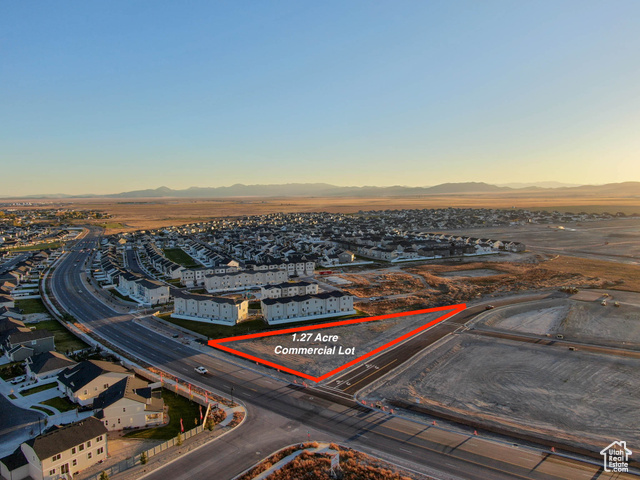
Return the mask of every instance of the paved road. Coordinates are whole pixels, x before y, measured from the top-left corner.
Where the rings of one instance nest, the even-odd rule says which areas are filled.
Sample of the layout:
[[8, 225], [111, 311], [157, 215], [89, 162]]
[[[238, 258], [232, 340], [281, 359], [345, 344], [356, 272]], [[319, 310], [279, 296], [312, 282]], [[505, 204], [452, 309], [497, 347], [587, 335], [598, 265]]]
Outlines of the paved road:
[[11, 401], [0, 394], [0, 437], [2, 440], [0, 443], [0, 457], [12, 453], [15, 449], [15, 441], [22, 439], [32, 431], [38, 433], [39, 429], [44, 428], [43, 424], [39, 425], [39, 421], [44, 419], [47, 416], [43, 413], [28, 409], [24, 409], [14, 405]]
[[[308, 430], [312, 440], [338, 441], [428, 473], [435, 473], [438, 478], [497, 479], [518, 478], [544, 479], [562, 478], [583, 479], [610, 478], [599, 474], [599, 467], [537, 451], [522, 449], [427, 426], [359, 406], [345, 394], [295, 387], [205, 354], [134, 323], [132, 315], [117, 313], [89, 292], [81, 280], [78, 259], [84, 255], [74, 251], [56, 268], [51, 281], [52, 292], [61, 304], [96, 333], [138, 357], [165, 370], [175, 373], [185, 380], [228, 395], [232, 386], [235, 398], [246, 403], [249, 417], [245, 424], [225, 437], [224, 441], [212, 443], [152, 474], [148, 478], [210, 478], [218, 480], [232, 477], [255, 463], [256, 459], [284, 445], [304, 441]], [[203, 365], [212, 373], [205, 377], [197, 376], [193, 370], [196, 365]], [[93, 247], [95, 231], [80, 243], [80, 248]]]

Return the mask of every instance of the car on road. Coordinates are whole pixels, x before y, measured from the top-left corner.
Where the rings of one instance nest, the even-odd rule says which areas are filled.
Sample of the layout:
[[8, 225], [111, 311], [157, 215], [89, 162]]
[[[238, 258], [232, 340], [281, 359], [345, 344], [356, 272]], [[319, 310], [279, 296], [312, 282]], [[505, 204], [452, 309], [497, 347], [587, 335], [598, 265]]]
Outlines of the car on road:
[[617, 301], [614, 302], [614, 307], [620, 307], [620, 303]]
[[485, 310], [491, 310], [495, 308], [495, 306], [493, 305], [487, 305], [486, 307], [485, 305]]
[[606, 300], [602, 300], [601, 303], [602, 306], [606, 306], [607, 304]]
[[200, 374], [205, 375], [209, 372], [208, 371], [205, 367], [201, 366], [199, 366], [195, 368], [195, 371]]

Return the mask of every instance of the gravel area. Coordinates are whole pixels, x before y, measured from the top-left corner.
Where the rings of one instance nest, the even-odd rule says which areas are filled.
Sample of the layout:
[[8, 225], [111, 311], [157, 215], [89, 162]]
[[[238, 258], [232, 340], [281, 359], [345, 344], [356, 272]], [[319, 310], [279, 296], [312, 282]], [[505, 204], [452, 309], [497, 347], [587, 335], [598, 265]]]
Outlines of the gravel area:
[[[412, 315], [384, 320], [373, 321], [346, 326], [323, 328], [307, 331], [313, 335], [310, 341], [294, 341], [292, 334], [287, 334], [235, 342], [226, 344], [232, 348], [313, 376], [320, 376], [388, 342], [441, 316], [447, 312], [435, 312], [426, 314]], [[303, 347], [320, 348], [326, 345], [346, 348], [355, 348], [354, 354], [348, 355], [331, 354], [327, 355], [319, 354], [314, 355], [298, 354], [275, 354], [276, 346], [281, 346], [285, 348], [299, 348]], [[337, 335], [339, 340], [326, 342], [316, 340], [316, 334], [333, 336]], [[298, 332], [297, 339], [299, 337], [302, 332]]]
[[564, 339], [602, 345], [640, 349], [640, 308], [633, 305], [622, 304], [615, 308], [610, 300], [607, 306], [602, 306], [599, 300], [588, 302], [562, 299], [539, 302], [534, 308], [530, 304], [516, 305], [500, 309], [484, 315], [477, 327], [485, 326], [494, 329], [540, 335], [562, 335]]
[[565, 348], [483, 337], [470, 334], [461, 334], [454, 336], [436, 348], [418, 355], [405, 367], [361, 393], [360, 397], [381, 401], [401, 400], [464, 415], [488, 423], [568, 439], [577, 443], [604, 445], [614, 437], [630, 442], [632, 450], [640, 445], [640, 431], [636, 428], [640, 420], [640, 360], [571, 350]]

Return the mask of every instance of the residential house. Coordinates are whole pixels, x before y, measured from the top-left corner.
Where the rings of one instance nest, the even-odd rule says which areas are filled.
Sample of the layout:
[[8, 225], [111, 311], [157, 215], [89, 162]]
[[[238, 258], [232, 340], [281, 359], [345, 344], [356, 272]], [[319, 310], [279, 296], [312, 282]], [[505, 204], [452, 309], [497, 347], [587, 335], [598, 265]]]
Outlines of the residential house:
[[102, 410], [95, 414], [109, 431], [118, 430], [125, 428], [149, 427], [159, 425], [164, 422], [164, 404], [160, 391], [153, 391], [148, 382], [134, 376], [130, 376], [118, 381], [100, 394], [94, 401], [93, 408]]
[[213, 323], [224, 325], [234, 325], [248, 318], [248, 301], [243, 299], [236, 299], [197, 294], [193, 294], [181, 291], [176, 291], [174, 299], [174, 313], [171, 315], [176, 318]]
[[106, 390], [115, 383], [129, 376], [134, 376], [132, 372], [121, 366], [110, 362], [95, 360], [90, 360], [81, 362], [75, 366], [64, 370], [57, 375], [58, 389], [62, 392], [72, 401], [81, 405], [92, 405], [95, 398], [101, 393]]
[[0, 459], [0, 473], [3, 478], [10, 480], [57, 480], [63, 478], [71, 478], [80, 472], [106, 459], [108, 450], [106, 428], [96, 417], [90, 417], [83, 420], [63, 426], [54, 426], [46, 432], [24, 443], [12, 454]]

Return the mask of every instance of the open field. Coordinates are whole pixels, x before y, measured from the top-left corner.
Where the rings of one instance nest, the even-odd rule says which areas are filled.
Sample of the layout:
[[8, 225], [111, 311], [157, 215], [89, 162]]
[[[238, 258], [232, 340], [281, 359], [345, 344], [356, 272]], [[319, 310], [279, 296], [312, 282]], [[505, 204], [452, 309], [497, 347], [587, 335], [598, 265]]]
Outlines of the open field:
[[[578, 268], [561, 271], [550, 270], [545, 267], [546, 263], [532, 263], [498, 262], [494, 256], [490, 262], [491, 269], [487, 269], [487, 263], [477, 260], [461, 261], [446, 261], [402, 268], [402, 271], [413, 276], [414, 286], [421, 286], [405, 292], [411, 293], [400, 298], [393, 297], [373, 302], [358, 302], [356, 307], [368, 314], [373, 315], [463, 303], [488, 295], [501, 295], [526, 291], [555, 289], [565, 286], [599, 288], [616, 284], [605, 279], [583, 275]], [[368, 293], [362, 287], [371, 274], [363, 273], [348, 275], [353, 284], [342, 288], [343, 290], [358, 294]], [[391, 283], [385, 295], [393, 295], [394, 289]], [[487, 276], [481, 274], [489, 272]]]
[[424, 285], [419, 278], [403, 273], [373, 272], [375, 273], [349, 274], [343, 274], [336, 277], [340, 279], [344, 282], [341, 286], [342, 290], [358, 297], [367, 297], [385, 295], [405, 294], [424, 289]]
[[174, 262], [187, 268], [200, 266], [191, 256], [190, 256], [180, 248], [172, 248], [170, 249], [162, 249], [165, 257]]
[[[204, 221], [217, 217], [264, 214], [278, 212], [315, 212], [320, 211], [350, 213], [367, 210], [462, 207], [467, 208], [527, 208], [539, 210], [557, 210], [573, 212], [623, 212], [627, 214], [640, 213], [640, 198], [626, 197], [611, 197], [595, 198], [591, 196], [561, 197], [551, 192], [536, 194], [529, 192], [525, 194], [468, 194], [389, 197], [312, 197], [308, 198], [292, 197], [275, 198], [271, 197], [196, 199], [164, 198], [106, 199], [102, 198], [52, 199], [41, 200], [49, 206], [94, 209], [114, 215], [106, 225], [108, 233], [140, 229], [150, 229], [168, 225], [176, 225]], [[38, 200], [29, 199], [36, 209]], [[104, 220], [95, 223], [105, 224]]]
[[599, 278], [610, 284], [608, 288], [634, 292], [640, 292], [640, 265], [613, 262], [589, 258], [584, 258], [564, 256], [558, 256], [541, 263], [542, 268], [563, 274], [570, 273], [580, 273], [585, 276], [590, 277]]
[[460, 415], [490, 425], [565, 439], [578, 444], [603, 447], [613, 438], [625, 438], [633, 448], [640, 446], [640, 431], [636, 427], [640, 419], [640, 360], [579, 351], [571, 351], [567, 348], [483, 337], [466, 333], [453, 336], [436, 348], [416, 356], [407, 366], [364, 394], [371, 400], [403, 401], [441, 411]]
[[32, 299], [24, 299], [15, 301], [16, 308], [21, 309], [22, 313], [26, 315], [38, 313], [49, 313], [41, 299], [37, 298]]
[[492, 238], [508, 241], [518, 241], [524, 243], [529, 251], [554, 255], [574, 256], [612, 261], [617, 263], [640, 264], [640, 219], [636, 218], [615, 219], [592, 222], [563, 224], [564, 229], [554, 228], [558, 225], [538, 225], [534, 224], [508, 227], [495, 227], [444, 231], [450, 233], [469, 235], [473, 237]]
[[[234, 342], [227, 345], [232, 348], [298, 371], [314, 376], [320, 376], [386, 343], [441, 316], [447, 312], [435, 312], [425, 314], [413, 315], [383, 320], [359, 323], [352, 325], [310, 330], [304, 333], [312, 333], [311, 339], [307, 341], [293, 340], [292, 334], [281, 335]], [[323, 354], [308, 355], [304, 354], [275, 354], [275, 348], [280, 345], [285, 348], [309, 348], [336, 347], [336, 353], [340, 345], [344, 349], [355, 348], [354, 354], [345, 355], [331, 354], [327, 355]], [[318, 341], [315, 336], [319, 335], [336, 335], [340, 338], [336, 341]], [[299, 339], [302, 332], [298, 332], [295, 337]], [[289, 328], [288, 324], [279, 328]]]
[[546, 336], [562, 335], [565, 340], [636, 349], [640, 349], [640, 307], [624, 304], [617, 308], [610, 303], [606, 306], [601, 305], [599, 299], [590, 302], [562, 299], [555, 299], [538, 302], [533, 307], [530, 303], [504, 307], [484, 314], [476, 326]]

